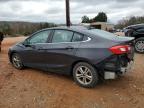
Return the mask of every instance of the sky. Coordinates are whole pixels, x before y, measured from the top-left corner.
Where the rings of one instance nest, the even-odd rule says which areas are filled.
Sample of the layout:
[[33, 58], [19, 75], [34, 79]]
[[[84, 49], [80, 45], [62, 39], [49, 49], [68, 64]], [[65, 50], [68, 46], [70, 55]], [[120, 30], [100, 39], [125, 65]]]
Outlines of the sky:
[[[58, 24], [65, 23], [65, 0], [0, 0], [0, 21], [20, 21], [39, 22], [53, 22]], [[144, 0], [70, 0], [70, 6], [71, 18], [71, 22], [74, 24], [80, 23], [81, 21], [81, 17], [85, 15], [86, 15], [91, 18], [95, 17], [98, 13], [99, 12], [105, 12], [108, 16], [108, 22], [116, 24], [118, 21], [124, 18], [132, 16], [140, 16], [144, 15]]]

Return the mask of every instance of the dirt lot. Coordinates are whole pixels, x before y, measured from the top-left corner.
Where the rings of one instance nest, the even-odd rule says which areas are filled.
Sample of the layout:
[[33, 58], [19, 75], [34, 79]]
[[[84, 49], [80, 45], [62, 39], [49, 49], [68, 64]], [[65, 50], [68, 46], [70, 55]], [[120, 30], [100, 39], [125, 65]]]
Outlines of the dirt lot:
[[31, 69], [27, 69], [20, 71], [12, 67], [8, 60], [7, 53], [8, 49], [10, 46], [18, 41], [25, 39], [21, 37], [22, 38], [8, 38], [4, 40], [3, 45], [2, 51], [0, 54], [0, 108], [143, 108], [144, 104], [144, 55], [135, 54], [135, 61], [134, 68], [132, 72], [119, 79], [110, 81], [107, 81], [98, 85], [96, 88], [92, 89], [88, 89], [82, 88], [76, 85], [71, 77], [44, 72], [39, 70]]

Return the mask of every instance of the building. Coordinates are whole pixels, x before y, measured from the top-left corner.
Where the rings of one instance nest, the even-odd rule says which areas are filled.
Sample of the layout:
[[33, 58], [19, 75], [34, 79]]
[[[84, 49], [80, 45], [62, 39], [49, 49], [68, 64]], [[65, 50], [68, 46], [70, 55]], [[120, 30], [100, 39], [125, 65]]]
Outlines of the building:
[[95, 22], [91, 23], [83, 23], [80, 25], [92, 27], [97, 29], [101, 29], [106, 31], [110, 31], [114, 30], [114, 25], [106, 22]]

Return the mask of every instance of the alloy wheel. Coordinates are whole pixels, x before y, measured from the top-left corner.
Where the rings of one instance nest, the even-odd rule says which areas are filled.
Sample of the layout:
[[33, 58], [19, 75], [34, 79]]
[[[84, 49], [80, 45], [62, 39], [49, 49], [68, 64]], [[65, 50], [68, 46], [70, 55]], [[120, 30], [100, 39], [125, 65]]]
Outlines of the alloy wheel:
[[12, 61], [13, 65], [17, 68], [21, 68], [22, 64], [19, 56], [15, 54], [14, 56], [13, 54]]
[[136, 50], [139, 52], [143, 53], [144, 51], [144, 41], [138, 41], [135, 46]]
[[80, 83], [84, 85], [87, 85], [91, 83], [93, 79], [92, 73], [90, 69], [88, 67], [84, 66], [79, 66], [76, 70], [76, 77], [79, 82]]

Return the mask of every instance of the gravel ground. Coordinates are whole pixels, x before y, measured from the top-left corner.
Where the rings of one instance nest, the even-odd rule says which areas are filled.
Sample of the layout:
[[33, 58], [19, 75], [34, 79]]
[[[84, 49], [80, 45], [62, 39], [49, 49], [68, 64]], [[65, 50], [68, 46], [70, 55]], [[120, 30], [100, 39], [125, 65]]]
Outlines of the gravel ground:
[[9, 63], [7, 53], [9, 47], [15, 43], [24, 39], [24, 37], [19, 37], [15, 38], [6, 38], [3, 43], [2, 51], [0, 54], [0, 108], [143, 108], [144, 104], [144, 55], [136, 54], [135, 57], [134, 69], [129, 73], [127, 73], [124, 77], [114, 80], [106, 81], [103, 83], [99, 84], [96, 88], [92, 89], [87, 89], [80, 87], [76, 85], [71, 77], [67, 76], [54, 74], [55, 73], [44, 72], [40, 70], [31, 69], [17, 70]]

